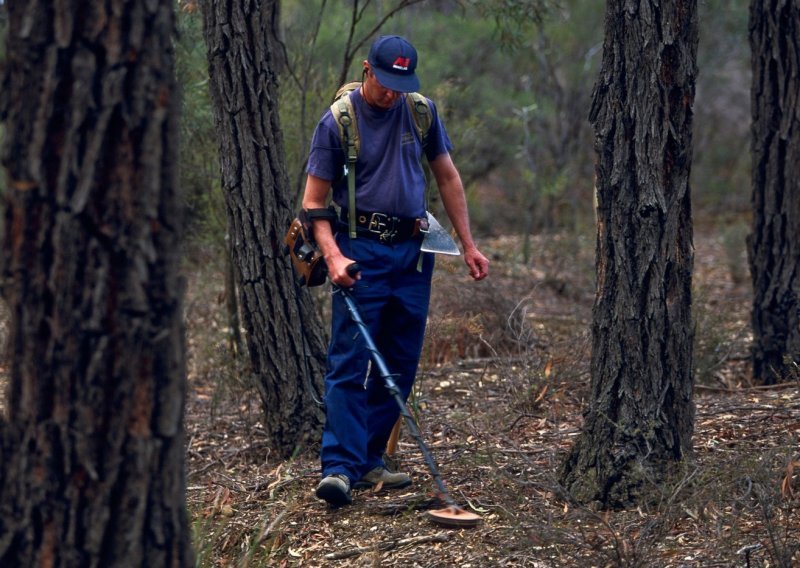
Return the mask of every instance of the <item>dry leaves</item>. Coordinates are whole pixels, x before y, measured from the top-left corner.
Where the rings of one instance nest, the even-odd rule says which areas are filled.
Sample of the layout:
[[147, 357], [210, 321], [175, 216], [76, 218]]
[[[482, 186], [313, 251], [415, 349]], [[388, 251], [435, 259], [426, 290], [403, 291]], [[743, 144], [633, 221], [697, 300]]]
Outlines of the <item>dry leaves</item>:
[[[200, 566], [456, 566], [597, 567], [800, 566], [798, 543], [800, 532], [800, 384], [748, 389], [747, 346], [748, 290], [728, 277], [720, 241], [695, 237], [699, 360], [706, 365], [705, 383], [696, 389], [695, 457], [668, 487], [652, 487], [652, 502], [624, 512], [596, 512], [565, 499], [556, 479], [560, 460], [579, 432], [587, 393], [593, 262], [591, 241], [584, 242], [576, 259], [574, 243], [541, 239], [532, 247], [539, 252], [532, 268], [513, 264], [510, 254], [519, 244], [507, 237], [492, 243], [493, 276], [476, 287], [459, 278], [458, 265], [443, 265], [435, 283], [432, 334], [439, 333], [420, 374], [414, 401], [423, 435], [456, 502], [484, 517], [478, 529], [444, 530], [425, 519], [425, 509], [434, 506], [432, 480], [417, 447], [404, 431], [396, 455], [416, 483], [405, 492], [356, 491], [354, 505], [333, 511], [312, 496], [319, 474], [315, 447], [286, 462], [270, 457], [255, 398], [230, 369], [220, 309], [199, 298], [216, 298], [220, 286], [213, 277], [194, 278], [190, 313], [191, 391], [187, 418], [190, 440], [188, 451], [189, 499], [197, 534], [196, 546]], [[510, 305], [516, 338], [488, 327], [491, 317], [475, 310], [494, 295], [488, 306], [500, 313]], [[465, 324], [448, 345], [448, 330], [456, 330], [459, 305], [464, 309]], [[453, 358], [465, 352], [470, 360]]]

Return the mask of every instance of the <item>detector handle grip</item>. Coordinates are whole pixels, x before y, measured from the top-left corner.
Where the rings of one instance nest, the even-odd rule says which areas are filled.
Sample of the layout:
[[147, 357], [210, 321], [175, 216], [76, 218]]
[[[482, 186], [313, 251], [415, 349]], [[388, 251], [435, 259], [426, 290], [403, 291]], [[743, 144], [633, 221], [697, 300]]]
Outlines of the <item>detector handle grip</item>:
[[359, 264], [354, 262], [355, 263], [350, 264], [346, 269], [347, 274], [352, 278], [356, 277], [361, 270]]

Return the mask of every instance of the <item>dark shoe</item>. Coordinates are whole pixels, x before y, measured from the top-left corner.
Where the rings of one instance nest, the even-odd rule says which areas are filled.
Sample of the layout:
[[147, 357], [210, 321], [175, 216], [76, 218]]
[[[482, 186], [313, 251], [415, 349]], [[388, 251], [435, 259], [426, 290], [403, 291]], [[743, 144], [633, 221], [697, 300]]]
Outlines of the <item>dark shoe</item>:
[[334, 507], [339, 507], [351, 503], [352, 499], [349, 480], [346, 476], [338, 474], [333, 474], [324, 477], [317, 487], [315, 493], [317, 497], [324, 500], [330, 505]]
[[360, 489], [369, 489], [381, 484], [381, 488], [392, 489], [400, 489], [408, 486], [413, 482], [407, 474], [403, 473], [390, 472], [384, 467], [376, 467], [354, 484], [354, 487]]

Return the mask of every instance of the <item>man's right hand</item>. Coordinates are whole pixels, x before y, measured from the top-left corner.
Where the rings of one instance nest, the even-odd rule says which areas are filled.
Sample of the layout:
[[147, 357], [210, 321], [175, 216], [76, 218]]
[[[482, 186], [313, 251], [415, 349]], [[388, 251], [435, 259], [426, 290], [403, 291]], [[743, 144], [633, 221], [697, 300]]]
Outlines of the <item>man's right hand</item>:
[[334, 284], [343, 288], [351, 288], [361, 277], [360, 270], [351, 275], [352, 270], [350, 267], [357, 264], [353, 260], [346, 257], [340, 253], [325, 259], [328, 267], [329, 277]]

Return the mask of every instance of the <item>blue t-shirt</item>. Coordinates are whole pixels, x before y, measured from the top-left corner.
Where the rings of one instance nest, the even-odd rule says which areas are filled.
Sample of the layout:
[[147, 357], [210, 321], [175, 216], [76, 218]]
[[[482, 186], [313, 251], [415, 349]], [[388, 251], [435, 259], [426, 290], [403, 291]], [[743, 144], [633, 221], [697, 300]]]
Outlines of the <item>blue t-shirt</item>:
[[[378, 212], [404, 217], [422, 217], [425, 211], [424, 199], [426, 180], [421, 164], [422, 146], [414, 124], [413, 117], [404, 97], [399, 98], [393, 107], [386, 110], [373, 108], [364, 101], [359, 88], [350, 94], [356, 116], [361, 143], [355, 167], [356, 177], [356, 206], [358, 210]], [[333, 200], [342, 207], [348, 207], [347, 181], [344, 175], [345, 156], [337, 125], [329, 108], [319, 122], [313, 136], [306, 171], [310, 174], [333, 182]], [[433, 103], [429, 101], [432, 117], [425, 157], [431, 160], [452, 150], [452, 145]]]

